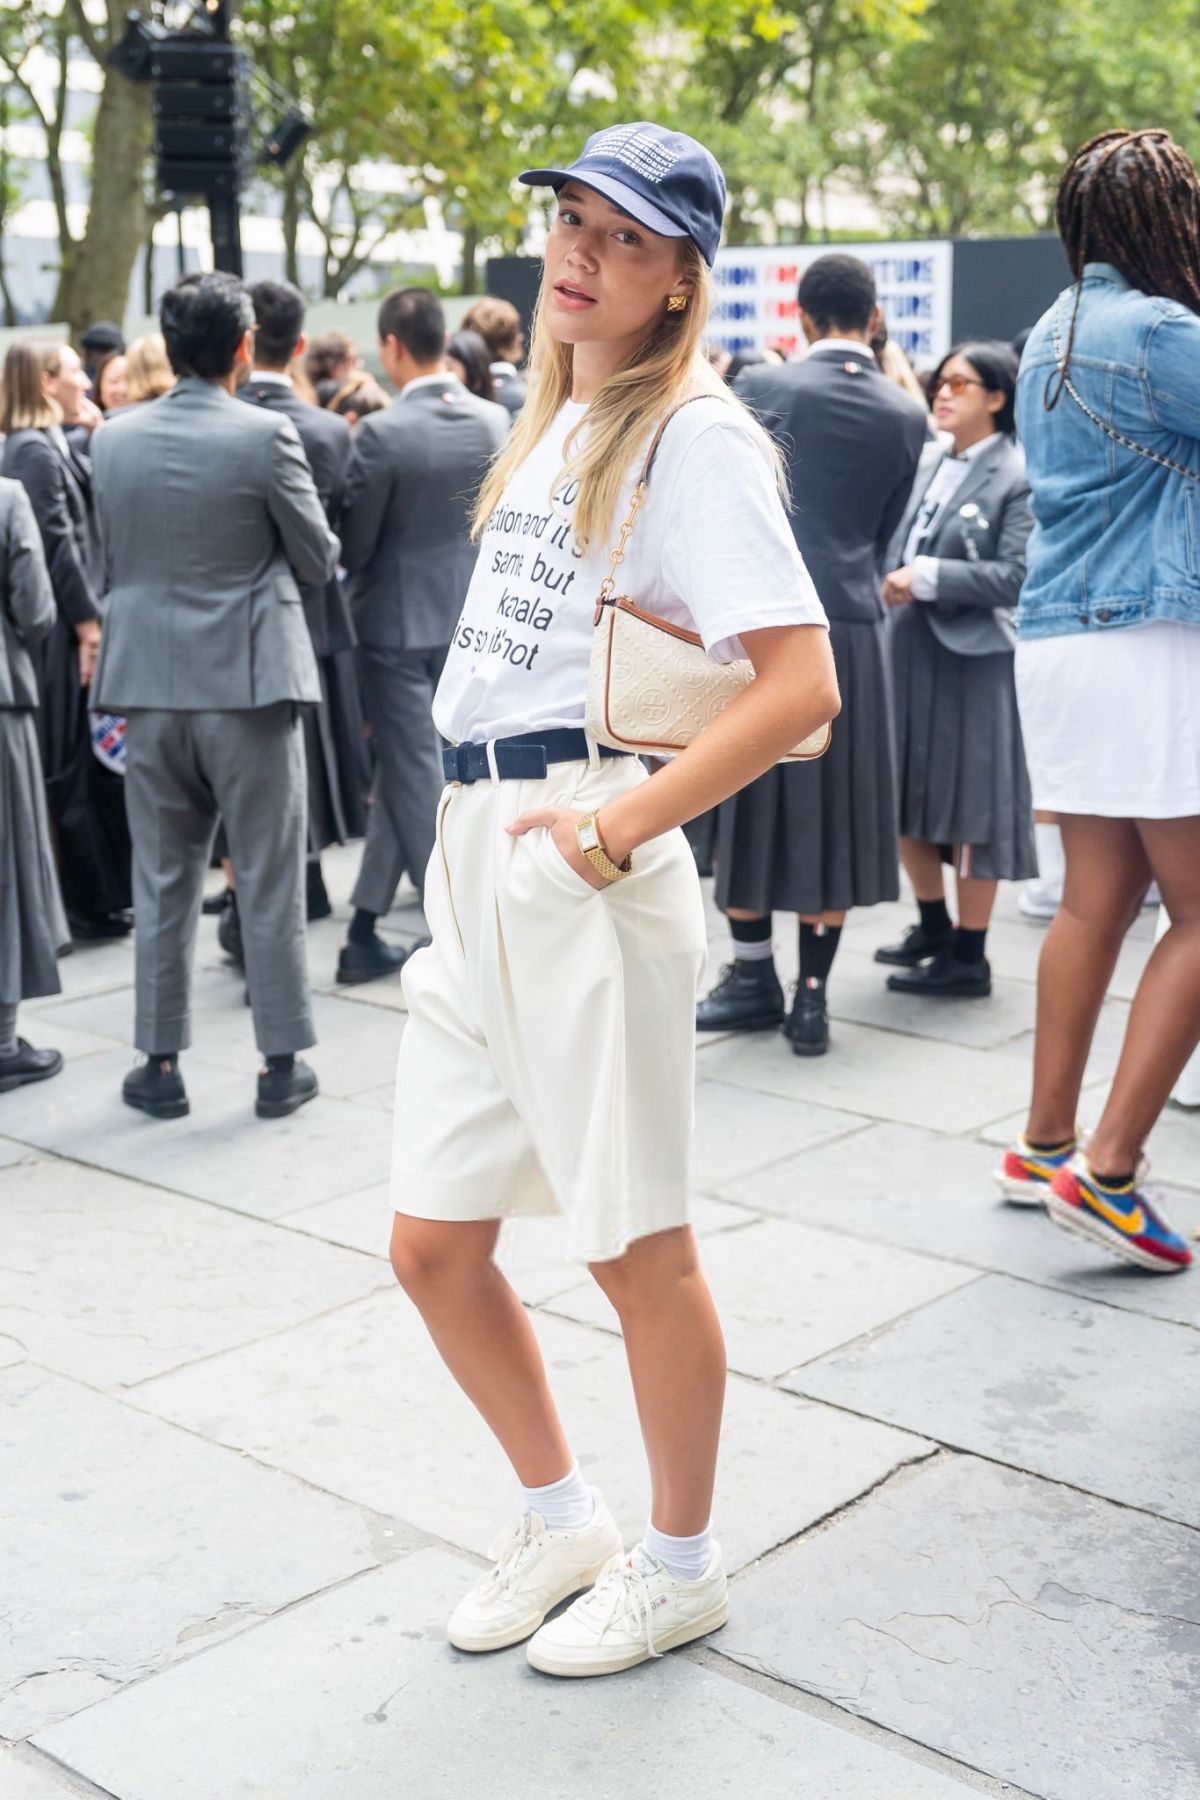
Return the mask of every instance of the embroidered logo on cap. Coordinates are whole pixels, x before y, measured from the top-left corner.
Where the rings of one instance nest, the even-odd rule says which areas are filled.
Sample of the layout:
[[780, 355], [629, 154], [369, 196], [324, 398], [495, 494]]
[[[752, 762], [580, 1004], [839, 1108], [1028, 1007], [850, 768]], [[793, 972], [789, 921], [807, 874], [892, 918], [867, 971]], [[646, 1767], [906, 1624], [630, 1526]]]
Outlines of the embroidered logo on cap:
[[679, 158], [680, 152], [666, 147], [656, 138], [633, 127], [616, 127], [598, 137], [586, 152], [589, 157], [603, 155], [619, 161], [646, 179], [657, 184], [669, 173]]

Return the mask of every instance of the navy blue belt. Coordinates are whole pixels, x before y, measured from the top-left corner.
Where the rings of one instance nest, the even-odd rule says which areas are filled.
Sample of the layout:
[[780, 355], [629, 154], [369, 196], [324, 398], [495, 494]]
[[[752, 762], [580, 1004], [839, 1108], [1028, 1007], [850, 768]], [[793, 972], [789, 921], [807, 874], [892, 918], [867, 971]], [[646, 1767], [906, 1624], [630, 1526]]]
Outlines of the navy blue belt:
[[[588, 760], [588, 741], [584, 730], [564, 728], [531, 732], [494, 741], [496, 772], [500, 779], [540, 779], [546, 777], [550, 763]], [[487, 742], [471, 742], [448, 747], [443, 752], [443, 767], [446, 780], [469, 784], [491, 778]], [[602, 745], [597, 747], [602, 758], [618, 757], [626, 753]]]

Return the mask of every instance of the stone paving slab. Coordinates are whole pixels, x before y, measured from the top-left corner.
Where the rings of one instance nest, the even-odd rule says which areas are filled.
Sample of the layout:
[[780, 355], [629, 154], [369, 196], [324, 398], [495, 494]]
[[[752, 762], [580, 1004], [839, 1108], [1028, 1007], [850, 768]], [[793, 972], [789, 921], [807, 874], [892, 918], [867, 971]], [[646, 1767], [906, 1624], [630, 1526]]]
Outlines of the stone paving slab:
[[520, 1650], [485, 1658], [460, 1657], [441, 1641], [445, 1615], [474, 1572], [456, 1557], [430, 1549], [311, 1601], [182, 1670], [173, 1671], [42, 1735], [38, 1742], [127, 1800], [205, 1800], [236, 1795], [251, 1800], [393, 1800], [399, 1794], [450, 1800], [478, 1793], [488, 1800], [612, 1800], [619, 1795], [755, 1796], [759, 1800], [959, 1800], [964, 1784], [878, 1743], [868, 1742], [674, 1657], [601, 1683], [551, 1683], [528, 1668]]
[[811, 1692], [1049, 1800], [1194, 1800], [1200, 1745], [1195, 1696], [1200, 1678], [1200, 1559], [1195, 1532], [973, 1458], [941, 1457], [899, 1477], [820, 1532], [811, 1535], [738, 1582], [731, 1622], [714, 1642], [722, 1655]]
[[97, 1791], [94, 1787], [69, 1776], [28, 1746], [16, 1748], [0, 1744], [0, 1793], [4, 1800], [76, 1800], [80, 1796], [94, 1795]]
[[975, 1130], [1026, 1100], [1029, 1081], [1028, 1061], [1000, 1050], [982, 1051], [934, 1040], [899, 1039], [895, 1033], [846, 1023], [837, 1027], [837, 1043], [820, 1059], [796, 1058], [780, 1035], [763, 1033], [726, 1040], [701, 1052], [698, 1072], [704, 1077], [804, 1104], [815, 1103], [874, 1118], [892, 1119], [947, 1132]]
[[1185, 1327], [1149, 1319], [999, 1276], [987, 1276], [967, 1290], [948, 1296], [860, 1343], [789, 1376], [787, 1386], [956, 1446], [1185, 1523], [1200, 1526], [1200, 1435], [1189, 1428], [1192, 1399], [1200, 1388], [1200, 1335]]
[[96, 1387], [132, 1383], [272, 1332], [371, 1292], [391, 1281], [390, 1271], [355, 1251], [335, 1247], [136, 1182], [54, 1159], [31, 1162], [6, 1172], [0, 1183], [0, 1234], [5, 1247], [0, 1266], [0, 1331], [21, 1344], [30, 1359]]
[[96, 1700], [103, 1694], [334, 1581], [376, 1565], [387, 1552], [386, 1542], [356, 1508], [27, 1363], [0, 1373], [0, 1467], [22, 1471], [19, 1483], [6, 1482], [0, 1574], [7, 1628], [0, 1637], [0, 1735], [18, 1739]]
[[[772, 1379], [977, 1278], [975, 1270], [779, 1220], [748, 1223], [743, 1230], [725, 1233], [706, 1246], [704, 1264], [727, 1339], [729, 1368], [761, 1379]], [[618, 1332], [617, 1313], [592, 1280], [556, 1297], [553, 1311]]]
[[[992, 1144], [953, 1138], [897, 1124], [881, 1124], [721, 1186], [720, 1191], [754, 1217], [758, 1213], [780, 1214], [831, 1231], [1057, 1287], [1151, 1316], [1200, 1326], [1200, 1282], [1194, 1275], [1168, 1279], [1153, 1277], [1111, 1258], [1052, 1227], [1040, 1208], [1017, 1207], [1000, 1199], [991, 1177], [999, 1155]], [[1200, 1228], [1200, 1192], [1179, 1190], [1166, 1196], [1168, 1215], [1189, 1236]]]
[[[123, 987], [131, 990], [134, 977], [134, 943], [131, 935], [123, 939], [75, 945], [69, 955], [60, 958], [57, 965], [63, 995], [69, 997]], [[21, 1017], [51, 1009], [58, 1003], [61, 996], [45, 996], [21, 1004]]]
[[[363, 1302], [259, 1345], [254, 1345], [139, 1387], [131, 1402], [327, 1489], [480, 1555], [517, 1502], [512, 1474], [502, 1454], [438, 1360], [415, 1311], [399, 1292]], [[929, 1452], [924, 1440], [735, 1379], [730, 1385], [717, 1509], [721, 1538], [730, 1567], [741, 1567], [871, 1486], [899, 1464]], [[586, 1478], [600, 1485], [629, 1543], [644, 1529], [648, 1495], [645, 1462], [622, 1346], [613, 1339], [570, 1322], [542, 1316], [536, 1326], [567, 1431]]]
[[8, 1167], [27, 1159], [31, 1154], [30, 1148], [25, 1144], [6, 1138], [0, 1138], [0, 1169]]
[[26, 1087], [4, 1097], [7, 1107], [0, 1119], [7, 1133], [38, 1147], [197, 1198], [211, 1200], [258, 1217], [273, 1218], [307, 1202], [351, 1192], [386, 1178], [391, 1154], [391, 1119], [327, 1095], [284, 1120], [257, 1120], [253, 1113], [255, 1089], [252, 1073], [228, 1073], [193, 1057], [184, 1070], [192, 1109], [187, 1118], [171, 1121], [154, 1120], [124, 1105], [119, 1097], [123, 1067], [99, 1068], [99, 1057], [71, 1063], [54, 1081]]
[[696, 1089], [696, 1132], [693, 1161], [694, 1186], [709, 1192], [720, 1183], [821, 1143], [861, 1130], [863, 1121], [854, 1114], [810, 1103], [798, 1107], [793, 1100], [765, 1094], [756, 1096], [752, 1107], [747, 1106], [745, 1090], [725, 1082], [705, 1078], [706, 1064], [702, 1059]]

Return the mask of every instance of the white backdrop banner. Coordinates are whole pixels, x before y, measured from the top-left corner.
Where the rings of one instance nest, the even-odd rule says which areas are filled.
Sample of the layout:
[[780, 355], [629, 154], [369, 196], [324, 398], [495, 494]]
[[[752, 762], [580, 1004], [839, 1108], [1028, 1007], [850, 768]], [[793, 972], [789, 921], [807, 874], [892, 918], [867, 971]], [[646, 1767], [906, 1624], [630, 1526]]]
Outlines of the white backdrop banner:
[[715, 268], [716, 300], [710, 332], [710, 340], [728, 349], [776, 347], [791, 356], [803, 348], [795, 290], [804, 269], [819, 256], [837, 251], [859, 257], [872, 268], [890, 337], [899, 344], [917, 367], [929, 367], [950, 349], [953, 246], [948, 240], [721, 249]]

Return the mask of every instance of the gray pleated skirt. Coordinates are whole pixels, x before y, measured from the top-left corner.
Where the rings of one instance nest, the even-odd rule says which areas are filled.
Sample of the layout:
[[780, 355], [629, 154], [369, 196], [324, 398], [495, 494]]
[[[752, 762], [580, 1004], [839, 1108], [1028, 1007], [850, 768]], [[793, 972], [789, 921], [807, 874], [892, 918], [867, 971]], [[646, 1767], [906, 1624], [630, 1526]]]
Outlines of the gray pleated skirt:
[[745, 909], [761, 916], [775, 909], [813, 915], [894, 900], [899, 896], [893, 744], [886, 621], [856, 623], [832, 620], [829, 632], [843, 704], [826, 755], [811, 764], [781, 764], [721, 805], [717, 829], [715, 898], [719, 907]]
[[0, 710], [0, 1004], [60, 993], [57, 955], [70, 941], [52, 854], [34, 715], [30, 712]]
[[1037, 875], [1030, 785], [1017, 706], [1012, 651], [970, 657], [949, 651], [934, 635], [918, 602], [898, 610], [892, 630], [900, 834], [939, 845], [948, 859], [953, 846], [964, 847], [959, 872], [985, 879], [1021, 880]]

